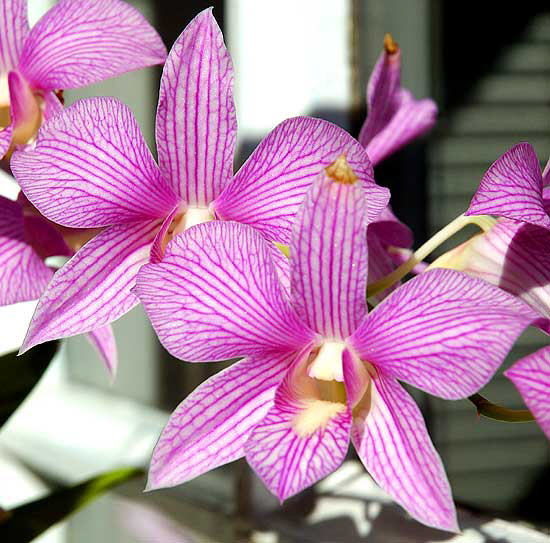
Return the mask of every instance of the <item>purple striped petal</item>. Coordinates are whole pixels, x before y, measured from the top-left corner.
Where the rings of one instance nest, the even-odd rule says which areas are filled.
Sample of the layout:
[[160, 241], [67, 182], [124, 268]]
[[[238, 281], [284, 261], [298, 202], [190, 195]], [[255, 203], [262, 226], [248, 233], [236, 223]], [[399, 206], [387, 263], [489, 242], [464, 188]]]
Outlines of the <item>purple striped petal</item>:
[[40, 130], [37, 143], [33, 149], [15, 153], [11, 162], [13, 172], [29, 200], [50, 220], [68, 227], [100, 227], [166, 216], [179, 201], [163, 180], [130, 109], [114, 98], [92, 98], [77, 102], [63, 113], [55, 117]]
[[430, 99], [415, 100], [409, 91], [402, 89], [400, 93], [400, 105], [394, 116], [384, 129], [377, 134], [365, 147], [365, 148], [374, 166], [390, 155], [430, 130], [435, 124], [438, 110], [436, 104]]
[[8, 79], [10, 98], [10, 114], [13, 127], [12, 140], [12, 144], [25, 144], [34, 138], [42, 122], [42, 112], [38, 100], [29, 85], [21, 75], [15, 71], [11, 71], [8, 75]]
[[[368, 219], [367, 201], [363, 186], [357, 182], [348, 185], [334, 177], [329, 166], [314, 182], [297, 214], [290, 248], [291, 254], [291, 288], [293, 304], [308, 326], [328, 339], [343, 340], [353, 332], [367, 312], [366, 295], [368, 256], [366, 235]], [[344, 167], [353, 176], [353, 172], [344, 160]]]
[[505, 375], [514, 383], [524, 400], [527, 406], [531, 411], [545, 434], [550, 440], [550, 347], [545, 347], [521, 359], [505, 372]]
[[42, 259], [26, 240], [25, 235], [25, 228], [21, 206], [16, 202], [0, 197], [0, 306], [9, 305], [15, 303], [39, 298], [53, 275], [53, 271], [45, 265]]
[[[300, 354], [277, 390], [275, 397], [275, 403], [264, 418], [254, 427], [245, 446], [247, 461], [268, 488], [282, 501], [296, 494], [315, 483], [339, 467], [345, 457], [348, 448], [351, 422], [351, 411], [346, 405], [322, 400], [305, 394], [312, 385], [313, 379], [305, 377], [305, 372], [308, 361], [307, 352]], [[307, 419], [313, 415], [315, 424], [311, 424]]]
[[369, 225], [369, 235], [374, 235], [380, 239], [384, 244], [404, 248], [408, 248], [413, 245], [414, 239], [411, 229], [397, 218], [388, 205], [382, 212], [377, 220]]
[[366, 318], [348, 342], [359, 354], [362, 359], [382, 369], [385, 373], [437, 396], [448, 399], [464, 398], [474, 393], [487, 383], [502, 362], [515, 341], [527, 326], [537, 320], [537, 314], [520, 300], [483, 281], [453, 270], [432, 270], [415, 277], [390, 295]]
[[9, 71], [17, 66], [24, 42], [29, 32], [29, 26], [27, 16], [27, 0], [2, 0], [0, 7], [0, 73]]
[[44, 109], [43, 113], [44, 121], [48, 121], [50, 119], [63, 112], [64, 110], [63, 104], [60, 97], [54, 92], [46, 92], [43, 97], [44, 101]]
[[431, 99], [416, 100], [408, 90], [402, 89], [400, 81], [401, 61], [401, 54], [398, 46], [388, 34], [385, 39], [385, 49], [379, 58], [369, 80], [367, 91], [367, 100], [368, 116], [360, 131], [359, 140], [366, 150], [374, 166], [391, 154], [431, 129], [436, 122], [437, 107]]
[[489, 214], [529, 223], [550, 229], [550, 218], [544, 207], [542, 174], [539, 162], [533, 147], [528, 143], [520, 143], [510, 149], [495, 161], [483, 177], [479, 187], [465, 215], [476, 215]]
[[306, 117], [298, 117], [283, 121], [262, 141], [213, 205], [216, 215], [220, 218], [247, 223], [259, 229], [268, 239], [288, 244], [291, 237], [293, 219], [306, 191], [322, 169], [328, 166], [343, 154], [363, 185], [367, 195], [370, 221], [375, 221], [388, 203], [390, 191], [375, 184], [372, 168], [369, 158], [357, 141], [336, 125], [323, 120]]
[[550, 233], [547, 229], [506, 219], [500, 219], [488, 232], [478, 235], [436, 260], [430, 267], [447, 267], [463, 271], [471, 276], [480, 278], [522, 299], [544, 318], [540, 325], [550, 334]]
[[115, 338], [112, 326], [108, 325], [91, 331], [86, 334], [87, 338], [97, 351], [112, 378], [116, 375], [117, 367], [117, 350]]
[[145, 265], [138, 276], [137, 293], [144, 306], [162, 344], [172, 354], [178, 358], [190, 361], [211, 361], [258, 354], [267, 350], [292, 351], [302, 347], [313, 339], [314, 333], [305, 327], [292, 309], [279, 281], [273, 260], [271, 247], [259, 233], [250, 227], [237, 223], [216, 221], [195, 226], [174, 238], [168, 245], [162, 262]]
[[196, 16], [183, 32], [173, 46], [165, 65], [161, 82], [159, 102], [157, 113], [156, 136], [161, 171], [170, 182], [175, 192], [190, 205], [206, 206], [218, 196], [233, 174], [233, 158], [237, 128], [236, 114], [233, 99], [233, 71], [231, 59], [224, 43], [222, 33], [209, 8]]
[[172, 414], [154, 450], [149, 471], [147, 490], [174, 486], [185, 482], [203, 473], [244, 456], [244, 446], [253, 428], [265, 415], [273, 402], [275, 391], [294, 355], [272, 353], [268, 356], [242, 360], [208, 379], [180, 404]]
[[61, 0], [39, 20], [30, 32], [22, 50], [19, 68], [33, 87], [47, 90], [77, 88], [136, 69], [165, 62], [166, 49], [159, 35], [136, 9], [121, 0]]
[[12, 138], [13, 130], [13, 125], [10, 125], [0, 131], [0, 161], [9, 150]]
[[40, 300], [37, 307], [22, 347], [22, 353], [39, 343], [95, 330], [117, 319], [136, 305], [139, 300], [130, 292], [134, 285], [138, 270], [149, 258], [150, 247], [157, 230], [160, 225], [159, 221], [151, 221], [144, 223], [138, 223], [116, 226], [106, 229], [87, 243], [61, 268], [57, 271]]
[[395, 379], [379, 374], [372, 381], [369, 395], [361, 405], [356, 408], [352, 431], [352, 441], [363, 464], [377, 483], [415, 519], [429, 526], [453, 532], [458, 532], [455, 506], [452, 499], [451, 490], [440, 458], [431, 441], [421, 413], [414, 401]]

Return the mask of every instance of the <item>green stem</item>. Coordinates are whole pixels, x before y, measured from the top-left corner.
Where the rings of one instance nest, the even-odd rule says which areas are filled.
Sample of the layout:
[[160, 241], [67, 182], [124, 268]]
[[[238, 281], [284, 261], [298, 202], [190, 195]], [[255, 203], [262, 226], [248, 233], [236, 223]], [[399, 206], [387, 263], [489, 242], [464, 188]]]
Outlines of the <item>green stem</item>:
[[492, 227], [495, 221], [491, 218], [486, 216], [468, 216], [460, 215], [448, 224], [425, 243], [405, 262], [398, 267], [393, 272], [369, 285], [367, 289], [367, 297], [371, 297], [388, 288], [412, 271], [415, 266], [420, 263], [430, 254], [448, 239], [465, 227], [470, 224], [478, 225], [481, 230], [486, 231]]
[[527, 409], [521, 410], [507, 408], [494, 404], [479, 394], [475, 394], [467, 398], [476, 406], [477, 414], [497, 421], [514, 423], [531, 422], [535, 420], [531, 412]]

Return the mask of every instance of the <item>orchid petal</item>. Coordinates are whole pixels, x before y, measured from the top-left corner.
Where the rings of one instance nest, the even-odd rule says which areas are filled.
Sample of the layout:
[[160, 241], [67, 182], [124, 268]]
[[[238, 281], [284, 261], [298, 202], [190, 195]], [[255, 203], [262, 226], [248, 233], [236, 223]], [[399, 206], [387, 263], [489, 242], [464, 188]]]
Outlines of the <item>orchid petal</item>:
[[[299, 355], [276, 392], [274, 405], [260, 422], [254, 427], [245, 446], [247, 461], [268, 488], [282, 501], [296, 494], [337, 469], [344, 459], [348, 448], [351, 423], [351, 411], [346, 405], [319, 400], [313, 397], [304, 397], [303, 391], [308, 388], [300, 382], [304, 377], [308, 360], [307, 351]], [[304, 419], [312, 415], [316, 422], [312, 424]], [[320, 418], [319, 411], [324, 412], [324, 416]], [[311, 383], [315, 379], [308, 379]]]
[[385, 42], [385, 49], [379, 58], [374, 68], [367, 87], [367, 100], [368, 114], [360, 132], [359, 141], [365, 148], [373, 164], [377, 164], [385, 158], [414, 139], [420, 136], [432, 128], [436, 121], [437, 107], [431, 99], [416, 100], [408, 90], [402, 88], [400, 80], [401, 62], [401, 51], [389, 35]]
[[161, 171], [170, 182], [175, 193], [191, 205], [206, 206], [218, 196], [233, 174], [233, 158], [237, 128], [236, 114], [233, 99], [233, 70], [230, 56], [224, 44], [222, 33], [209, 8], [195, 17], [176, 41], [165, 64], [161, 82], [156, 131], [157, 144]]
[[40, 126], [42, 119], [42, 115], [38, 101], [29, 85], [21, 75], [15, 71], [10, 71], [8, 75], [8, 81], [10, 97], [10, 111], [11, 121], [13, 125], [12, 143], [17, 144], [25, 144], [29, 141], [34, 138]]
[[516, 220], [544, 227], [550, 229], [550, 218], [545, 210], [542, 193], [543, 189], [543, 183], [540, 165], [533, 147], [528, 143], [520, 143], [511, 148], [495, 161], [484, 175], [468, 209], [465, 215], [478, 215], [489, 214]]
[[147, 21], [135, 8], [120, 0], [61, 0], [40, 19], [30, 32], [22, 50], [19, 68], [33, 87], [47, 90], [77, 88], [136, 69], [162, 63], [166, 57], [166, 49], [160, 37]]
[[52, 276], [54, 272], [45, 265], [42, 259], [27, 242], [25, 238], [25, 230], [22, 209], [18, 203], [0, 196], [0, 306], [9, 305], [15, 303], [39, 298]]
[[504, 373], [514, 384], [518, 389], [526, 404], [535, 417], [538, 423], [548, 438], [550, 439], [550, 347], [544, 347], [534, 353], [523, 358], [517, 362]]
[[375, 234], [384, 244], [404, 248], [408, 248], [412, 246], [414, 239], [411, 229], [397, 218], [388, 205], [382, 212], [376, 221], [369, 224], [369, 234]]
[[32, 149], [15, 153], [11, 162], [13, 172], [29, 200], [49, 219], [64, 226], [73, 227], [100, 227], [166, 216], [177, 203], [177, 199], [163, 180], [130, 109], [116, 99], [99, 97], [79, 101], [44, 125], [40, 130], [36, 146]]
[[373, 164], [376, 165], [393, 153], [427, 132], [434, 126], [438, 110], [436, 104], [430, 99], [415, 100], [409, 91], [402, 89], [400, 95], [400, 104], [398, 110], [386, 127], [372, 138], [365, 148]]
[[157, 229], [160, 225], [159, 221], [116, 226], [106, 229], [87, 243], [61, 268], [57, 271], [40, 299], [22, 347], [23, 352], [40, 343], [50, 340], [67, 337], [94, 330], [114, 321], [137, 304], [139, 300], [130, 291], [134, 287], [136, 275], [140, 267], [148, 260], [150, 248]]
[[367, 400], [356, 409], [352, 430], [352, 441], [361, 460], [375, 481], [417, 520], [429, 526], [453, 532], [458, 532], [455, 506], [452, 499], [451, 490], [441, 460], [430, 439], [421, 413], [414, 401], [402, 387], [392, 378], [379, 374], [372, 380], [370, 394]]
[[13, 130], [13, 124], [11, 124], [0, 131], [0, 160], [4, 157], [8, 151], [12, 140]]
[[343, 154], [363, 185], [369, 206], [369, 220], [376, 220], [389, 201], [389, 190], [376, 184], [369, 158], [358, 142], [338, 126], [323, 120], [305, 117], [296, 117], [282, 122], [262, 141], [226, 188], [213, 204], [213, 209], [219, 218], [247, 223], [257, 228], [270, 240], [288, 244], [291, 237], [293, 219], [306, 191], [322, 169], [326, 167]]
[[382, 369], [385, 373], [437, 396], [448, 399], [464, 398], [474, 393], [487, 383], [523, 330], [537, 319], [537, 314], [523, 302], [486, 282], [456, 271], [439, 269], [426, 272], [409, 281], [381, 302], [359, 327], [348, 342], [359, 354], [362, 359]]
[[112, 326], [108, 325], [93, 330], [87, 333], [86, 336], [90, 342], [95, 348], [103, 361], [110, 375], [114, 378], [117, 370], [117, 350], [115, 338]]
[[506, 219], [500, 219], [489, 231], [478, 235], [439, 258], [430, 267], [453, 268], [484, 280], [522, 299], [543, 317], [543, 321], [537, 324], [550, 334], [550, 233], [547, 229]]
[[[369, 225], [367, 232], [368, 258], [368, 281], [372, 283], [384, 277], [394, 271], [396, 267], [391, 256], [388, 251], [388, 249], [372, 229], [373, 225]], [[402, 284], [398, 281], [383, 291], [375, 295], [374, 299], [379, 302], [388, 296], [392, 292]]]
[[292, 351], [311, 341], [314, 334], [303, 325], [291, 307], [279, 282], [270, 245], [255, 229], [237, 223], [216, 221], [197, 225], [174, 238], [168, 245], [162, 262], [147, 264], [139, 273], [136, 291], [144, 306], [162, 344], [175, 357], [190, 361], [213, 361], [253, 355], [269, 350]]
[[180, 404], [172, 414], [154, 450], [149, 471], [148, 490], [181, 484], [205, 472], [244, 456], [244, 446], [252, 429], [266, 414], [273, 401], [276, 387], [281, 381], [293, 355], [283, 354], [273, 354], [266, 357], [244, 359], [208, 379]]
[[61, 256], [70, 257], [75, 253], [67, 244], [61, 233], [55, 229], [53, 225], [41, 216], [37, 215], [24, 216], [24, 224], [25, 238], [39, 256], [43, 259], [54, 256]]
[[291, 244], [291, 288], [293, 305], [309, 327], [327, 338], [342, 340], [352, 333], [367, 312], [365, 295], [367, 282], [368, 256], [366, 237], [368, 217], [367, 201], [361, 183], [345, 184], [330, 177], [327, 171], [323, 170], [322, 174], [315, 180], [296, 216]]
[[0, 73], [9, 71], [17, 66], [23, 45], [29, 31], [29, 26], [27, 16], [27, 0], [3, 0], [0, 6]]
[[63, 103], [61, 102], [59, 97], [57, 96], [55, 92], [46, 92], [43, 97], [44, 101], [44, 109], [43, 113], [44, 121], [47, 121], [51, 119], [64, 111]]

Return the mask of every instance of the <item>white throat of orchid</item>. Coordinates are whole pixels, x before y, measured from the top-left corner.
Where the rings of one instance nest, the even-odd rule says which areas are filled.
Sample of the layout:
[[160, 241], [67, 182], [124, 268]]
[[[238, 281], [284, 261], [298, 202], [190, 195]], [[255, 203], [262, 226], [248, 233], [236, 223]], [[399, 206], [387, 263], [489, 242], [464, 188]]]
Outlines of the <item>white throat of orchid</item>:
[[301, 400], [301, 408], [293, 421], [293, 428], [299, 436], [306, 437], [325, 427], [334, 417], [346, 411], [346, 393], [344, 384], [342, 356], [346, 347], [343, 342], [333, 341], [325, 341], [319, 348], [311, 353], [306, 363], [305, 371], [300, 388], [304, 396]]
[[161, 245], [163, 253], [168, 244], [176, 235], [185, 231], [194, 226], [211, 221], [215, 219], [214, 215], [210, 208], [202, 207], [195, 207], [191, 206], [187, 207], [181, 206], [181, 212], [180, 210], [176, 213], [163, 237]]

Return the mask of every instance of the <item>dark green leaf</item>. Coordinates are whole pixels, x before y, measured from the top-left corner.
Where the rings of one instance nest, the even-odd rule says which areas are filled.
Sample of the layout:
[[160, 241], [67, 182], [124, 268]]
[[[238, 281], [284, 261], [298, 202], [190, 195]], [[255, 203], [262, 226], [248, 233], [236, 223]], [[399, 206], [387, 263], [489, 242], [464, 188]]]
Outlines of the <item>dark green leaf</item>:
[[17, 350], [0, 357], [0, 427], [4, 424], [32, 390], [41, 377], [58, 350], [59, 341], [52, 341], [35, 347], [21, 356], [17, 356]]
[[22, 505], [7, 512], [6, 520], [0, 523], [0, 541], [14, 543], [26, 543], [32, 541], [46, 530], [112, 488], [133, 478], [144, 476], [144, 470], [137, 468], [123, 468], [105, 473], [75, 486], [58, 490], [38, 500]]

